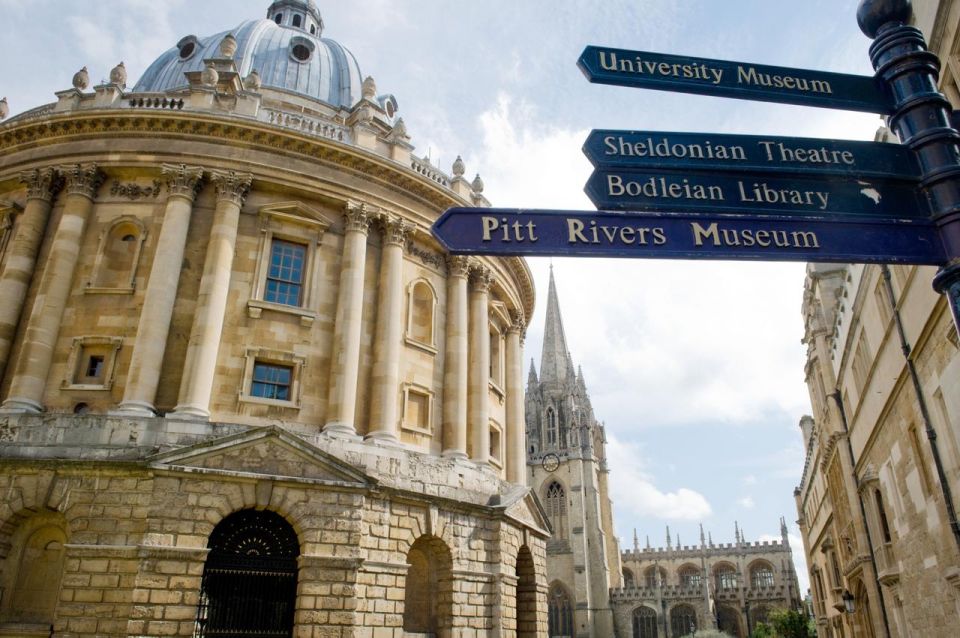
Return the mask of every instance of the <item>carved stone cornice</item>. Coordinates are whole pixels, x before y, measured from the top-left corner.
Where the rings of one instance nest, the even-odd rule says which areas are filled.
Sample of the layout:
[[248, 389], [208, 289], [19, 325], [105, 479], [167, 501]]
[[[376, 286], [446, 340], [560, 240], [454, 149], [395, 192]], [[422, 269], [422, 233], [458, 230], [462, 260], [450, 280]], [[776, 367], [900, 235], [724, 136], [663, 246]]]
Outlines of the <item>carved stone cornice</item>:
[[203, 168], [182, 164], [176, 165], [162, 164], [161, 168], [168, 190], [168, 197], [183, 197], [193, 202], [203, 183]]
[[36, 169], [25, 171], [20, 174], [20, 182], [27, 186], [27, 200], [33, 199], [37, 199], [50, 203], [55, 195], [63, 187], [63, 178], [54, 168], [49, 168]]
[[211, 171], [211, 181], [215, 186], [217, 202], [225, 201], [233, 203], [238, 206], [242, 206], [251, 187], [253, 176], [249, 173], [238, 173], [234, 171]]
[[381, 231], [384, 245], [403, 246], [408, 236], [413, 230], [413, 225], [397, 216], [384, 214], [379, 217], [379, 224]]
[[359, 232], [365, 234], [369, 232], [370, 225], [375, 215], [375, 211], [368, 205], [363, 203], [353, 201], [349, 201], [346, 205], [344, 215], [345, 232]]
[[454, 278], [468, 278], [470, 271], [470, 258], [463, 256], [449, 255], [447, 259], [448, 276]]
[[142, 186], [136, 183], [122, 183], [118, 180], [114, 180], [109, 193], [114, 196], [124, 197], [132, 201], [136, 201], [142, 198], [151, 198], [156, 199], [161, 189], [161, 184], [160, 180], [153, 180], [152, 186]]
[[482, 265], [476, 264], [471, 267], [470, 274], [470, 282], [475, 290], [479, 292], [488, 293], [494, 279], [491, 269]]

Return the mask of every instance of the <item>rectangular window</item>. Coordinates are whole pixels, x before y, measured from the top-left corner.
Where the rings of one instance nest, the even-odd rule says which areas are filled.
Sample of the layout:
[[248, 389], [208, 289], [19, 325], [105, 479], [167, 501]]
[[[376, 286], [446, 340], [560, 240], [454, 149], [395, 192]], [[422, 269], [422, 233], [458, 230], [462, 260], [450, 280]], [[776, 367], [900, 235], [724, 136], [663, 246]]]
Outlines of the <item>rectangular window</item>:
[[490, 430], [490, 443], [489, 456], [494, 463], [499, 464], [502, 462], [502, 453], [501, 432], [499, 428], [491, 423]]
[[91, 355], [87, 361], [85, 376], [86, 380], [94, 381], [98, 382], [102, 380], [105, 359], [105, 355]]
[[405, 423], [418, 429], [425, 430], [429, 430], [429, 396], [423, 393], [412, 390], [409, 390], [407, 397], [405, 416]]
[[291, 367], [260, 362], [254, 362], [253, 379], [250, 394], [251, 396], [282, 401], [290, 401], [293, 371]]
[[65, 389], [102, 390], [110, 390], [115, 373], [117, 354], [124, 340], [119, 337], [86, 336], [75, 338], [67, 361], [67, 374], [61, 387]]
[[306, 255], [306, 246], [278, 239], [274, 239], [272, 243], [269, 268], [266, 281], [264, 300], [269, 302], [296, 307], [301, 305], [303, 283], [304, 279], [304, 267]]

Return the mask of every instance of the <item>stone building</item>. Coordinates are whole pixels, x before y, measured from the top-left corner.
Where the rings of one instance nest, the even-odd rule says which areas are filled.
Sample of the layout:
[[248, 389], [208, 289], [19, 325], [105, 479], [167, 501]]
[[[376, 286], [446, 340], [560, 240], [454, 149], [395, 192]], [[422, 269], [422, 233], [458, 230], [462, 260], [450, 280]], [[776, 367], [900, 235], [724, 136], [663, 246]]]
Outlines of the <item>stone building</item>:
[[236, 633], [267, 636], [538, 636], [546, 634], [546, 544], [550, 524], [526, 485], [521, 339], [535, 300], [531, 274], [522, 259], [455, 258], [444, 254], [428, 228], [449, 205], [486, 205], [481, 179], [468, 181], [459, 158], [448, 174], [415, 155], [394, 96], [380, 92], [346, 48], [325, 36], [321, 14], [311, 0], [276, 0], [262, 18], [209, 37], [186, 36], [160, 56], [130, 89], [122, 63], [92, 89], [85, 68], [49, 103], [0, 124], [0, 636], [206, 636]]
[[547, 543], [548, 621], [549, 637], [646, 638], [687, 636], [692, 628], [716, 628], [741, 638], [773, 608], [799, 608], [801, 600], [785, 525], [781, 520], [782, 541], [748, 543], [737, 528], [736, 543], [715, 545], [702, 536], [700, 546], [673, 546], [667, 529], [667, 547], [640, 549], [635, 532], [633, 550], [621, 552], [614, 530], [604, 427], [595, 417], [582, 371], [574, 366], [567, 344], [554, 277], [551, 269], [548, 292], [542, 354], [539, 373], [531, 362], [526, 395], [526, 419], [529, 486], [538, 494], [553, 528], [553, 536]]
[[539, 378], [532, 361], [526, 393], [526, 426], [529, 485], [539, 495], [552, 525], [553, 536], [547, 543], [547, 574], [550, 636], [587, 636], [599, 638], [614, 635], [613, 619], [609, 595], [610, 588], [619, 585], [620, 567], [619, 545], [614, 534], [612, 507], [609, 495], [604, 428], [595, 418], [581, 369], [575, 370], [567, 346], [553, 273], [551, 268], [548, 292], [545, 326]]
[[610, 596], [614, 610], [617, 635], [626, 638], [680, 637], [694, 634], [693, 630], [717, 629], [726, 635], [747, 638], [758, 623], [766, 620], [769, 612], [775, 609], [797, 609], [802, 603], [785, 522], [781, 518], [781, 540], [749, 542], [735, 523], [735, 543], [714, 543], [711, 535], [705, 535], [701, 526], [700, 544], [681, 545], [679, 536], [673, 544], [668, 527], [665, 547], [651, 547], [648, 536], [642, 549], [635, 531], [633, 549], [622, 552], [622, 586], [611, 590]]

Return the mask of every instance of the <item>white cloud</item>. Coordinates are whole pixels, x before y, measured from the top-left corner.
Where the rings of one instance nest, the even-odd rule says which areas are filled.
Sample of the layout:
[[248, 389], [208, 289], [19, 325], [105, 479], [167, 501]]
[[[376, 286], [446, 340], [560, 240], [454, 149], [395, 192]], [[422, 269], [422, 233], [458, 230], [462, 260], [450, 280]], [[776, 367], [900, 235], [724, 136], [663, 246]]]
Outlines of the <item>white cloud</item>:
[[750, 495], [737, 499], [737, 504], [741, 507], [745, 509], [753, 509], [755, 506], [755, 501]]
[[611, 498], [615, 504], [617, 519], [622, 522], [639, 517], [651, 517], [668, 520], [693, 521], [703, 520], [711, 515], [712, 509], [706, 498], [697, 491], [682, 486], [671, 491], [664, 491], [658, 487], [644, 469], [642, 450], [638, 444], [622, 442], [612, 436], [608, 436], [607, 452], [609, 464], [614, 474], [610, 484]]
[[743, 483], [746, 485], [753, 485], [757, 484], [757, 479], [755, 475], [750, 474], [750, 475], [745, 476], [743, 479]]

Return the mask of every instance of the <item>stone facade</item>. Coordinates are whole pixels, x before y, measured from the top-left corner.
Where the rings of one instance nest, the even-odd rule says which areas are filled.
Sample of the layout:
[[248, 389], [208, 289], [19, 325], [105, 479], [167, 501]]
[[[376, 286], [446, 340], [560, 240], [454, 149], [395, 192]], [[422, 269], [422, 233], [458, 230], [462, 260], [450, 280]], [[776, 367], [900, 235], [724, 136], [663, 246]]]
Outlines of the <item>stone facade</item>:
[[[264, 58], [308, 65], [340, 45], [324, 37], [319, 11], [310, 0], [277, 0], [264, 20], [244, 23], [224, 39], [184, 37], [130, 91], [122, 64], [90, 92], [85, 71], [52, 103], [0, 123], [0, 469], [0, 636], [202, 636], [227, 630], [239, 619], [257, 630], [273, 615], [292, 636], [545, 636], [549, 522], [526, 481], [523, 447], [522, 334], [535, 302], [530, 271], [521, 259], [450, 258], [432, 238], [428, 227], [447, 206], [487, 205], [481, 181], [467, 182], [461, 161], [449, 175], [415, 156], [395, 101], [349, 65], [322, 67], [342, 76], [330, 95], [257, 70]], [[291, 49], [256, 48], [268, 34]], [[230, 603], [228, 587], [249, 592]]]

